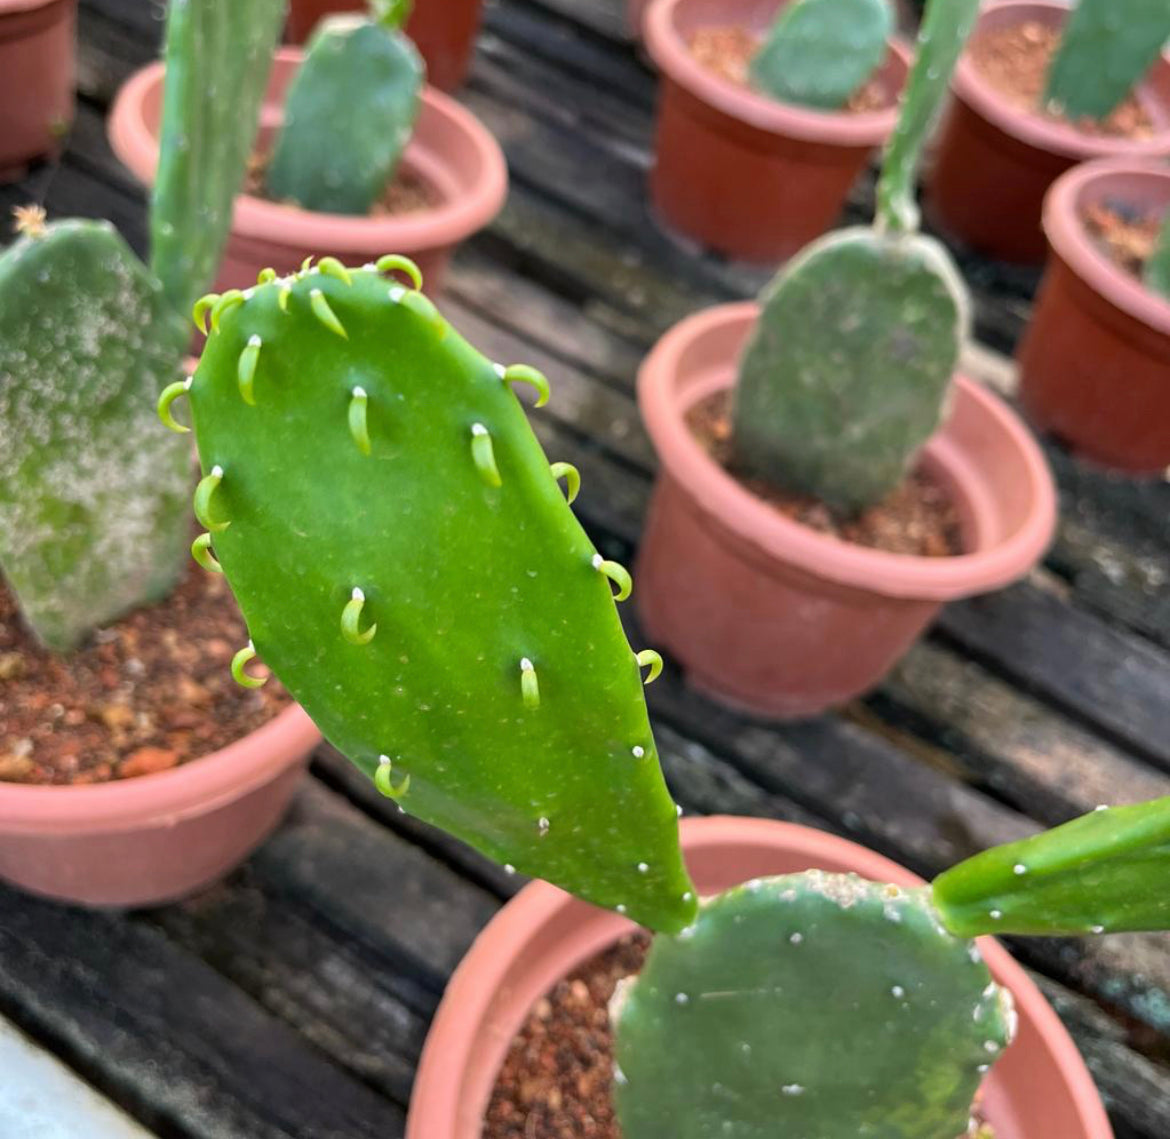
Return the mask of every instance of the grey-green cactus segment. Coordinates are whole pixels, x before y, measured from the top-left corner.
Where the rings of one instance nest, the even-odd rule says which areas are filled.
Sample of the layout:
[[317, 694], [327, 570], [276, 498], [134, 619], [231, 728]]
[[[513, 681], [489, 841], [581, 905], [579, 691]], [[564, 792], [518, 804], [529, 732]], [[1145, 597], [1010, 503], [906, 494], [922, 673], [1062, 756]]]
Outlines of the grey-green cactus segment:
[[1152, 291], [1170, 299], [1170, 208], [1167, 208], [1159, 230], [1154, 249], [1143, 270], [1144, 283]]
[[1170, 37], [1170, 5], [1164, 0], [1080, 0], [1068, 16], [1060, 45], [1049, 69], [1044, 99], [1055, 109], [1072, 119], [1082, 118], [1103, 119], [1119, 106], [1148, 72]]
[[887, 146], [876, 191], [876, 225], [880, 229], [895, 233], [918, 229], [919, 214], [915, 199], [915, 181], [924, 146], [946, 98], [952, 74], [978, 15], [980, 0], [928, 0], [918, 34], [915, 58], [904, 92], [898, 122]]
[[750, 63], [750, 78], [755, 87], [777, 100], [823, 110], [840, 110], [883, 62], [894, 23], [888, 0], [798, 0], [782, 8], [763, 44]]
[[22, 237], [0, 257], [0, 565], [31, 629], [50, 648], [64, 651], [77, 645], [93, 629], [142, 604], [162, 598], [182, 575], [189, 536], [187, 508], [191, 462], [189, 443], [158, 429], [153, 410], [161, 388], [177, 378], [186, 331], [154, 280], [108, 223], [69, 221], [51, 225], [43, 234]]
[[240, 188], [253, 142], [273, 52], [284, 19], [285, 0], [170, 0], [164, 57], [166, 72], [158, 167], [151, 205], [151, 264], [176, 312], [186, 315], [195, 299], [212, 284], [231, 223], [233, 201]]
[[[333, 743], [413, 815], [444, 828], [496, 859], [656, 929], [679, 930], [694, 916], [696, 901], [679, 852], [676, 808], [663, 783], [643, 696], [639, 665], [615, 610], [615, 595], [629, 576], [599, 555], [575, 518], [509, 381], [527, 376], [491, 362], [460, 338], [425, 297], [376, 271], [326, 264], [223, 298], [210, 307], [212, 331], [189, 396], [204, 473], [195, 506], [247, 622], [255, 648]], [[247, 356], [250, 400], [241, 392], [241, 361]]]
[[287, 96], [284, 122], [267, 173], [267, 190], [274, 199], [292, 201], [309, 210], [363, 216], [379, 201], [396, 171], [419, 115], [425, 66], [416, 48], [403, 34], [372, 22], [340, 18], [326, 21], [315, 34]]
[[1131, 806], [1101, 808], [1064, 825], [1025, 840], [989, 849], [944, 872], [933, 884], [934, 900], [945, 923], [953, 931], [966, 937], [986, 933], [1046, 935], [1165, 930], [1170, 927], [1170, 893], [1165, 889], [1170, 872], [1170, 797]]
[[734, 407], [734, 434], [737, 457], [744, 468], [784, 489], [813, 495], [832, 507], [850, 514], [879, 501], [902, 482], [918, 451], [939, 426], [968, 322], [966, 294], [948, 255], [937, 242], [917, 234], [887, 238], [863, 227], [834, 233], [812, 244], [779, 273], [762, 296], [763, 308], [741, 362]]
[[615, 1101], [625, 1139], [772, 1139], [781, 1135], [825, 1139], [945, 1139], [967, 1133], [971, 1102], [984, 1073], [1011, 1039], [1014, 1017], [1009, 996], [995, 985], [974, 943], [951, 936], [940, 924], [926, 889], [906, 890], [849, 876], [811, 872], [749, 882], [704, 903], [695, 924], [674, 937], [656, 937], [641, 974], [618, 990], [611, 1007], [616, 1057]]

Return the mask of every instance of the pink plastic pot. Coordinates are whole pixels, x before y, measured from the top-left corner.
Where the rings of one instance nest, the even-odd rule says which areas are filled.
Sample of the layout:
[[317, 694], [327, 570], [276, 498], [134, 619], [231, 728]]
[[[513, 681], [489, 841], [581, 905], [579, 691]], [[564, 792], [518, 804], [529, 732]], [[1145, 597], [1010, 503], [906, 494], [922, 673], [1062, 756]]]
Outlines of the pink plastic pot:
[[[1039, 263], [1046, 253], [1040, 218], [1044, 196], [1054, 180], [1077, 163], [1103, 156], [1146, 156], [1170, 154], [1170, 56], [1163, 56], [1136, 91], [1158, 129], [1152, 137], [1139, 141], [1088, 135], [1066, 124], [1017, 108], [986, 83], [967, 54], [959, 60], [952, 84], [953, 100], [938, 138], [934, 164], [926, 185], [927, 210], [934, 223], [981, 253], [1010, 262]], [[1070, 7], [1059, 0], [998, 0], [981, 14], [972, 41], [984, 33], [1030, 21], [1063, 27]]]
[[886, 141], [896, 122], [896, 102], [909, 70], [909, 52], [894, 40], [878, 77], [889, 102], [882, 110], [855, 114], [817, 111], [779, 102], [713, 75], [692, 57], [688, 45], [697, 29], [714, 26], [740, 26], [763, 34], [785, 0], [653, 0], [645, 14], [643, 28], [647, 50], [662, 74], [651, 193], [655, 207], [667, 224], [715, 251], [746, 260], [767, 263], [785, 259], [831, 227], [840, 213], [848, 191], [875, 149]]
[[922, 467], [948, 490], [957, 508], [968, 553], [950, 558], [920, 558], [867, 549], [816, 532], [785, 517], [743, 488], [707, 455], [685, 424], [685, 412], [700, 399], [734, 384], [739, 357], [759, 311], [756, 303], [740, 303], [708, 310], [682, 322], [666, 334], [645, 361], [639, 374], [639, 406], [661, 463], [635, 575], [640, 614], [648, 642], [670, 650], [695, 685], [732, 704], [760, 714], [789, 717], [811, 715], [871, 688], [912, 644], [945, 601], [994, 589], [1024, 575], [1049, 545], [1056, 521], [1056, 497], [1051, 475], [1035, 442], [1004, 403], [976, 384], [958, 375], [950, 416], [923, 452]]
[[[404, 254], [419, 263], [428, 292], [437, 293], [452, 252], [459, 243], [489, 223], [503, 206], [507, 190], [507, 167], [497, 142], [473, 115], [449, 97], [429, 87], [425, 90], [419, 122], [402, 161], [428, 184], [440, 201], [434, 207], [404, 216], [356, 217], [312, 212], [245, 194], [237, 197], [231, 232], [217, 282], [217, 291], [253, 286], [260, 271], [269, 266], [284, 274], [298, 269], [306, 256], [330, 255], [361, 264], [387, 253]], [[143, 183], [152, 184], [158, 157], [158, 132], [162, 105], [163, 67], [156, 63], [135, 74], [120, 91], [111, 113], [109, 131], [115, 153]], [[285, 92], [303, 56], [298, 48], [283, 48], [277, 53], [261, 119], [261, 141], [271, 137], [280, 125]]]
[[0, 782], [0, 877], [30, 892], [89, 906], [144, 906], [175, 900], [217, 880], [239, 864], [277, 826], [303, 773], [307, 759], [322, 737], [304, 712], [295, 704], [253, 733], [208, 756], [167, 771], [110, 783], [80, 786], [30, 786]]
[[76, 0], [0, 0], [0, 182], [21, 177], [29, 161], [55, 153], [59, 147], [63, 131], [72, 117], [73, 105]]
[[1158, 215], [1170, 210], [1170, 169], [1163, 163], [1116, 158], [1083, 165], [1062, 176], [1050, 190], [1044, 209], [1044, 229], [1050, 244], [1051, 254], [1030, 325], [1019, 349], [1022, 402], [1032, 421], [1066, 441], [1081, 456], [1131, 473], [1159, 475], [1170, 465], [1170, 301], [1149, 291], [1140, 281], [1112, 263], [1086, 231], [1081, 217], [1092, 204], [1114, 202]]
[[[501, 1062], [533, 1004], [563, 977], [636, 927], [621, 916], [594, 908], [545, 883], [531, 883], [487, 925], [453, 976], [429, 1033], [414, 1086], [406, 1139], [481, 1139], [484, 1115]], [[1055, 1013], [1021, 967], [992, 939], [980, 939], [980, 947], [994, 978], [1012, 992], [1019, 1015], [1019, 1034], [983, 1083], [983, 1105], [999, 1139], [1112, 1139], [1112, 1130], [1089, 1072]], [[680, 830], [689, 868], [703, 894], [719, 892], [754, 877], [796, 872], [811, 868], [856, 873], [873, 880], [914, 887], [922, 881], [902, 867], [854, 843], [802, 827], [767, 820], [717, 817], [683, 820]]]

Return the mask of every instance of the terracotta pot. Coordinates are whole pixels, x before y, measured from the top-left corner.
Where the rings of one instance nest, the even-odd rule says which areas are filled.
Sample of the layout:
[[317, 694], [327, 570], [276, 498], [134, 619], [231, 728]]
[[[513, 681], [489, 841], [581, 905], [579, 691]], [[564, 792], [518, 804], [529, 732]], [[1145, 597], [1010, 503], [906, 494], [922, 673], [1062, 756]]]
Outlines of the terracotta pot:
[[56, 152], [73, 112], [76, 0], [0, 0], [0, 182], [21, 177], [30, 161]]
[[1078, 455], [1126, 471], [1160, 476], [1170, 464], [1170, 301], [1153, 293], [1100, 252], [1081, 221], [1085, 208], [1108, 200], [1160, 214], [1170, 209], [1170, 168], [1160, 163], [1120, 159], [1096, 161], [1068, 172], [1054, 184], [1045, 202], [1043, 222], [1051, 253], [1031, 321], [1018, 351], [1022, 402], [1032, 421], [1066, 441]]
[[26, 890], [65, 901], [93, 906], [143, 906], [175, 900], [217, 880], [241, 862], [277, 826], [301, 777], [309, 754], [322, 739], [307, 715], [295, 704], [249, 735], [208, 756], [171, 770], [110, 783], [81, 786], [30, 786], [0, 782], [0, 877]]
[[639, 407], [661, 462], [635, 575], [636, 597], [647, 641], [672, 652], [694, 685], [748, 711], [775, 716], [806, 716], [856, 696], [875, 684], [921, 633], [945, 601], [997, 588], [1026, 573], [1047, 547], [1055, 527], [1056, 501], [1052, 478], [1035, 441], [1001, 401], [970, 380], [957, 376], [951, 415], [923, 452], [922, 467], [950, 493], [957, 509], [967, 553], [947, 558], [912, 557], [863, 548], [818, 533], [783, 516], [724, 472], [694, 439], [683, 418], [695, 401], [734, 384], [739, 355], [759, 312], [754, 302], [719, 307], [696, 315], [670, 330], [645, 361], [639, 375]]
[[[1170, 155], [1170, 57], [1163, 55], [1136, 92], [1158, 129], [1151, 137], [1142, 140], [1096, 137], [1012, 105], [980, 76], [968, 53], [960, 59], [952, 84], [952, 101], [938, 138], [934, 164], [926, 180], [926, 207], [934, 224], [983, 254], [1016, 263], [1040, 263], [1046, 251], [1040, 220], [1044, 195], [1054, 180], [1074, 165], [1095, 157]], [[1062, 27], [1070, 8], [1058, 0], [999, 0], [982, 12], [973, 37], [1027, 21]]]
[[631, 36], [636, 40], [641, 39], [643, 22], [650, 0], [628, 0], [627, 9], [627, 23]]
[[[416, 0], [406, 28], [407, 34], [414, 40], [426, 62], [428, 82], [443, 91], [453, 91], [461, 85], [469, 68], [480, 24], [482, 0]], [[325, 16], [343, 12], [363, 11], [366, 7], [358, 0], [291, 0], [286, 33], [289, 42], [299, 44], [305, 42], [320, 19]]]
[[[524, 888], [485, 928], [453, 976], [428, 1035], [414, 1087], [407, 1126], [407, 1139], [481, 1139], [483, 1117], [500, 1064], [532, 1005], [561, 978], [635, 928], [627, 919], [592, 907], [541, 881]], [[1055, 1013], [1023, 970], [997, 942], [981, 938], [980, 947], [995, 979], [1012, 991], [1019, 1015], [1019, 1035], [983, 1083], [983, 1102], [998, 1139], [1112, 1139], [1112, 1130], [1089, 1072]], [[907, 886], [921, 885], [921, 880], [900, 866], [854, 843], [803, 827], [768, 820], [712, 817], [682, 820], [681, 829], [688, 865], [703, 894], [722, 891], [751, 878], [819, 868]]]
[[837, 219], [849, 190], [875, 147], [882, 145], [896, 124], [896, 100], [906, 78], [910, 58], [905, 47], [894, 41], [877, 77], [889, 99], [883, 110], [854, 114], [817, 111], [779, 102], [715, 76], [693, 59], [687, 44], [698, 29], [713, 26], [741, 26], [762, 34], [786, 0], [653, 0], [642, 23], [646, 47], [662, 74], [657, 123], [656, 160], [650, 183], [654, 206], [667, 224], [713, 250], [744, 260], [768, 263], [784, 259], [827, 230]]
[[[417, 128], [404, 156], [404, 164], [429, 185], [440, 204], [412, 214], [383, 217], [356, 217], [313, 212], [243, 194], [236, 199], [232, 228], [217, 282], [218, 291], [251, 286], [265, 266], [284, 273], [298, 269], [305, 256], [333, 255], [352, 262], [365, 262], [387, 253], [405, 254], [418, 262], [429, 293], [437, 292], [451, 253], [460, 242], [487, 224], [501, 210], [507, 191], [507, 168], [498, 144], [474, 116], [448, 96], [427, 87]], [[109, 130], [114, 151], [138, 178], [151, 184], [158, 158], [158, 131], [162, 104], [163, 66], [156, 63], [136, 73], [120, 91], [111, 113]], [[281, 121], [284, 93], [303, 57], [299, 48], [282, 48], [277, 54], [261, 118], [260, 147], [275, 134]]]

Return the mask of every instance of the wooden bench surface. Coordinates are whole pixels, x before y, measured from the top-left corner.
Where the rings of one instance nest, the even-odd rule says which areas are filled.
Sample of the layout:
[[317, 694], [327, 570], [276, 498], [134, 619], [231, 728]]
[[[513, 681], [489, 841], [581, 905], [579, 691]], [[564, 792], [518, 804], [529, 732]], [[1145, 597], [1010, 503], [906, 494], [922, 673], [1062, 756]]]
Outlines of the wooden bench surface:
[[[157, 1136], [187, 1139], [388, 1139], [401, 1134], [416, 1060], [444, 983], [473, 937], [518, 884], [467, 848], [412, 821], [325, 746], [284, 827], [230, 880], [181, 905], [130, 914], [83, 913], [0, 889], [0, 1012]], [[927, 875], [987, 845], [1063, 821], [1096, 805], [1170, 793], [1170, 485], [1134, 482], [1091, 469], [1046, 444], [1062, 492], [1060, 535], [1044, 566], [1010, 590], [953, 605], [875, 694], [835, 714], [793, 726], [746, 719], [687, 691], [672, 668], [648, 691], [668, 778], [687, 813], [736, 813], [792, 820], [848, 835]], [[632, 400], [637, 362], [663, 330], [698, 307], [754, 294], [768, 274], [702, 256], [657, 228], [646, 206], [655, 82], [627, 39], [621, 0], [498, 0], [488, 5], [475, 70], [461, 97], [501, 139], [511, 167], [512, 191], [503, 215], [459, 253], [441, 309], [491, 357], [541, 366], [553, 380], [553, 400], [533, 418], [549, 457], [575, 462], [584, 476], [577, 511], [601, 551], [631, 562], [655, 465]], [[1100, 941], [1049, 939], [1010, 943], [1055, 1005], [1093, 1069], [1121, 1139], [1168, 1139], [1170, 1130], [1170, 936], [1129, 934]], [[82, 0], [79, 113], [64, 160], [0, 191], [0, 210], [38, 199], [51, 214], [110, 218], [139, 251], [145, 246], [145, 195], [109, 153], [103, 116], [120, 82], [158, 53], [163, 5], [142, 0]], [[978, 343], [967, 353], [966, 370], [1010, 393], [1014, 371], [1006, 358], [1027, 320], [1038, 274], [960, 256], [976, 298]], [[864, 179], [849, 202], [852, 220], [868, 217], [873, 183]]]

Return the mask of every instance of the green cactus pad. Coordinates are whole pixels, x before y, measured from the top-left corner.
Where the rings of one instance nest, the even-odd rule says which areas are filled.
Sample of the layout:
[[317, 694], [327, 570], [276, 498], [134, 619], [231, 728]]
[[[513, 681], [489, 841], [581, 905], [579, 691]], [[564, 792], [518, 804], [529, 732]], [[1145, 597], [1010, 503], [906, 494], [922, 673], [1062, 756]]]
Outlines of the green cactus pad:
[[207, 471], [196, 505], [249, 626], [256, 649], [333, 742], [409, 812], [464, 839], [490, 856], [657, 929], [678, 930], [693, 917], [696, 905], [678, 847], [676, 811], [662, 780], [646, 711], [638, 660], [626, 640], [613, 601], [629, 586], [625, 570], [599, 557], [571, 511], [510, 385], [532, 375], [493, 364], [462, 340], [425, 298], [368, 268], [349, 270], [327, 259], [319, 268], [222, 298], [211, 310], [212, 332], [190, 393], [203, 470]]
[[947, 253], [936, 241], [917, 235], [883, 237], [864, 227], [836, 232], [810, 245], [779, 274], [764, 293], [762, 312], [742, 359], [735, 397], [734, 430], [737, 455], [746, 468], [780, 487], [812, 495], [841, 511], [854, 512], [882, 499], [902, 481], [917, 451], [938, 427], [968, 322], [965, 292]]
[[909, 890], [811, 870], [803, 874], [755, 880], [704, 903], [695, 924], [677, 936], [656, 938], [640, 975], [617, 991], [611, 1010], [616, 1044], [616, 1104], [625, 1139], [769, 1139], [781, 1136], [827, 1139], [952, 1139], [967, 1131], [972, 1100], [983, 1073], [1003, 1050], [1012, 1033], [1011, 998], [994, 984], [974, 944], [954, 937], [941, 927], [925, 889]]
[[1145, 265], [1143, 276], [1144, 282], [1150, 290], [1170, 299], [1170, 208], [1168, 208], [1163, 219], [1153, 253]]
[[285, 11], [285, 0], [170, 0], [165, 51], [166, 76], [158, 169], [151, 206], [151, 264], [176, 312], [187, 314], [193, 302], [213, 281], [232, 218], [232, 204], [242, 182], [257, 123], [272, 56]]
[[0, 564], [33, 631], [51, 648], [65, 651], [80, 642], [90, 630], [168, 592], [182, 573], [190, 526], [186, 510], [191, 463], [189, 443], [158, 430], [153, 407], [161, 389], [176, 378], [186, 332], [154, 281], [109, 224], [70, 220], [50, 226], [43, 234], [22, 237], [0, 257]]
[[425, 68], [416, 48], [403, 34], [371, 21], [328, 20], [317, 30], [286, 99], [286, 118], [267, 172], [267, 188], [273, 198], [294, 201], [308, 210], [364, 216], [380, 198], [395, 172], [419, 114]]
[[750, 80], [759, 90], [780, 101], [826, 110], [840, 110], [883, 61], [894, 22], [888, 0], [798, 0], [782, 8], [766, 39], [750, 64]]
[[933, 885], [935, 902], [947, 927], [964, 937], [987, 933], [1046, 935], [1165, 930], [1170, 928], [1170, 895], [1165, 886], [1170, 877], [1170, 797], [1138, 805], [1098, 810], [1038, 836], [985, 851], [942, 874]]
[[1164, 0], [1078, 0], [1066, 23], [1062, 41], [1049, 69], [1045, 98], [1048, 103], [1072, 119], [1084, 117], [1103, 119], [1122, 103], [1153, 65], [1170, 35], [1170, 5]]

